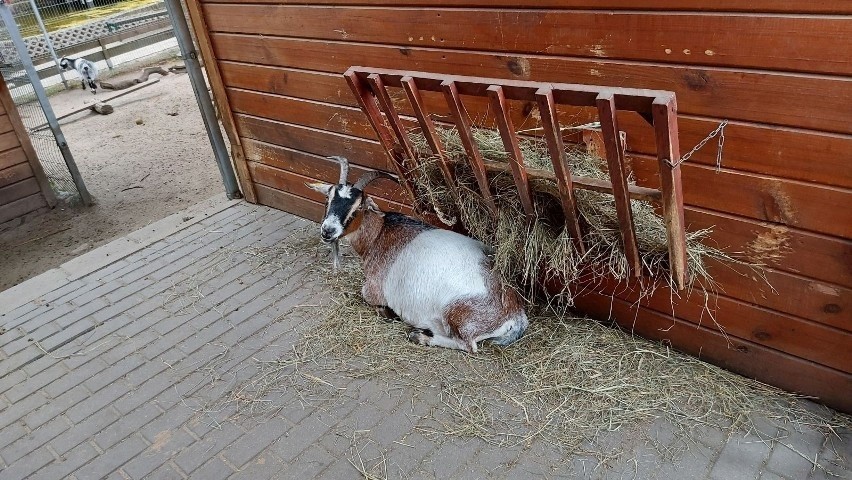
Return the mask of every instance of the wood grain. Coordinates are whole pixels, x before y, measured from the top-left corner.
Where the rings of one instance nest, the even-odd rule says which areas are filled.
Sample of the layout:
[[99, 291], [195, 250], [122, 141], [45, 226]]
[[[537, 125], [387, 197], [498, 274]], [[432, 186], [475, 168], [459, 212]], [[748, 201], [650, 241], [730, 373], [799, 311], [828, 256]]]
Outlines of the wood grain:
[[577, 307], [598, 319], [610, 319], [626, 330], [650, 339], [663, 340], [672, 345], [677, 345], [676, 349], [751, 378], [755, 378], [787, 390], [812, 395], [827, 405], [845, 412], [852, 412], [852, 398], [847, 393], [852, 390], [852, 376], [824, 366], [747, 341], [732, 337], [726, 337], [717, 332], [643, 308], [633, 308], [628, 302], [592, 292], [586, 292], [576, 300]]
[[[700, 0], [644, 0], [641, 5], [644, 11], [697, 11], [734, 12], [815, 13], [852, 13], [852, 8], [846, 0], [836, 0], [812, 2], [792, 2], [788, 0], [758, 0], [747, 2], [736, 0], [721, 0], [714, 2], [707, 2]], [[511, 8], [515, 7], [534, 8], [549, 8], [603, 10], [637, 10], [636, 0], [601, 0], [593, 2], [586, 0], [311, 0], [310, 5], [364, 5], [375, 6], [382, 5], [416, 7], [441, 6]], [[204, 3], [224, 3], [229, 4], [250, 3], [305, 4], [306, 0], [204, 0]]]
[[40, 192], [28, 196], [4, 205], [0, 205], [0, 224], [22, 216], [26, 214], [48, 206], [42, 193]]
[[[799, 129], [731, 121], [725, 129], [726, 139], [722, 166], [728, 169], [751, 172], [791, 179], [852, 188], [852, 163], [847, 162], [850, 136]], [[230, 87], [289, 96], [346, 106], [357, 106], [343, 79], [338, 74], [229, 62], [220, 62], [226, 84]], [[652, 129], [643, 118], [631, 114], [619, 114], [619, 128], [627, 132], [628, 151], [654, 155], [656, 147]], [[682, 148], [685, 153], [716, 128], [719, 122], [715, 119], [690, 116], [679, 112], [679, 129]], [[423, 92], [424, 106], [435, 115], [449, 115], [443, 96]], [[693, 155], [689, 163], [716, 165], [716, 139]], [[562, 125], [571, 125], [593, 120], [593, 113], [578, 117], [580, 110], [561, 109], [557, 112]], [[520, 109], [513, 109], [513, 122], [521, 128], [530, 128], [529, 116], [535, 114], [534, 107], [525, 105]], [[476, 119], [486, 118], [487, 105], [472, 98], [466, 104], [468, 112]], [[413, 114], [402, 101], [397, 106], [403, 115]], [[275, 98], [266, 98], [259, 101], [275, 101]]]
[[397, 45], [408, 47], [459, 49], [480, 49], [484, 46], [495, 52], [569, 56], [805, 72], [838, 75], [852, 75], [852, 60], [833, 49], [852, 36], [852, 22], [840, 17], [733, 15], [711, 15], [693, 12], [676, 15], [643, 12], [506, 10], [457, 8], [432, 8], [312, 6], [207, 4], [203, 7], [211, 32], [241, 33]]

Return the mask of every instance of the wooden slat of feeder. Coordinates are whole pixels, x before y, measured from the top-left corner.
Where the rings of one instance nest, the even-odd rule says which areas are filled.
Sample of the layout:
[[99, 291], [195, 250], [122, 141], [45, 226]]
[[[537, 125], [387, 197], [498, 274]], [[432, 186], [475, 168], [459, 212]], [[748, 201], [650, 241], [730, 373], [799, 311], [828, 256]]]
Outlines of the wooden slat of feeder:
[[398, 114], [389, 95], [382, 79], [378, 74], [372, 74], [368, 76], [368, 82], [377, 98], [380, 107], [385, 114], [387, 121], [397, 138], [397, 144], [401, 147], [405, 157], [403, 160], [407, 172], [413, 172], [413, 163], [415, 158], [413, 145], [412, 145], [405, 129], [402, 124]]
[[436, 132], [435, 126], [424, 106], [420, 92], [416, 85], [415, 80], [411, 77], [403, 77], [401, 80], [402, 86], [414, 111], [415, 116], [419, 123], [422, 132], [431, 150], [438, 160], [438, 164], [447, 185], [454, 190], [455, 182], [455, 175], [447, 162], [445, 153]]
[[607, 163], [610, 177], [612, 183], [616, 209], [625, 253], [632, 272], [635, 276], [641, 276], [641, 258], [639, 253], [628, 189], [628, 185], [624, 163], [624, 153], [620, 139], [616, 115], [615, 99], [612, 95], [602, 94], [597, 99], [599, 117], [605, 145]]
[[556, 109], [551, 89], [540, 89], [536, 92], [536, 96], [547, 146], [549, 151], [559, 192], [559, 197], [565, 219], [566, 228], [570, 234], [575, 248], [581, 254], [586, 251], [582, 241], [582, 234], [578, 218], [570, 168], [565, 153], [565, 149], [556, 113]]
[[463, 146], [465, 150], [482, 195], [486, 204], [496, 218], [498, 212], [489, 183], [482, 156], [472, 136], [471, 124], [463, 105], [461, 102], [458, 91], [453, 81], [444, 81], [441, 86], [452, 115]]
[[670, 268], [672, 277], [679, 289], [683, 289], [687, 282], [688, 275], [682, 187], [681, 180], [679, 144], [676, 119], [676, 104], [672, 98], [661, 97], [654, 101], [652, 108], [654, 121], [662, 196], [662, 205], [668, 240]]
[[509, 113], [502, 87], [498, 85], [493, 85], [488, 88], [487, 93], [490, 99], [490, 105], [494, 112], [504, 148], [508, 155], [508, 162], [510, 166], [515, 184], [518, 190], [520, 200], [528, 221], [533, 222], [535, 215], [535, 209], [524, 164], [524, 161]]
[[557, 104], [565, 104], [594, 107], [598, 96], [602, 94], [614, 96], [618, 109], [634, 111], [643, 115], [650, 114], [652, 103], [656, 97], [671, 96], [670, 92], [655, 90], [559, 83], [549, 83], [504, 79], [497, 80], [489, 78], [468, 76], [437, 74], [426, 72], [414, 72], [357, 66], [352, 66], [348, 71], [364, 76], [374, 73], [380, 74], [388, 86], [399, 87], [401, 78], [405, 76], [413, 76], [417, 78], [421, 90], [436, 91], [443, 90], [446, 82], [454, 83], [457, 94], [483, 97], [487, 95], [487, 88], [497, 82], [503, 87], [506, 98], [510, 100], [535, 101], [535, 92], [541, 88], [553, 88], [554, 98]]
[[354, 72], [349, 70], [344, 75], [360, 106], [366, 114], [371, 125], [376, 132], [380, 142], [391, 159], [391, 162], [397, 172], [402, 186], [410, 198], [413, 205], [417, 205], [417, 198], [413, 184], [406, 174], [401, 157], [395, 148], [395, 143], [392, 135], [384, 121], [371, 92], [367, 86]]

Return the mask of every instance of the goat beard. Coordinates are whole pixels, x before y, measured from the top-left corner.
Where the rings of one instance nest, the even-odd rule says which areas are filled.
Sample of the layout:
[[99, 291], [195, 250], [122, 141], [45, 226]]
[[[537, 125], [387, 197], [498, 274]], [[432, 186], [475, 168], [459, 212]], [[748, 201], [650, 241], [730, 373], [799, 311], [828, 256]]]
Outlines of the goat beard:
[[335, 239], [335, 240], [331, 242], [331, 251], [332, 263], [333, 271], [337, 271], [340, 267], [341, 258], [340, 255], [339, 243], [339, 239]]

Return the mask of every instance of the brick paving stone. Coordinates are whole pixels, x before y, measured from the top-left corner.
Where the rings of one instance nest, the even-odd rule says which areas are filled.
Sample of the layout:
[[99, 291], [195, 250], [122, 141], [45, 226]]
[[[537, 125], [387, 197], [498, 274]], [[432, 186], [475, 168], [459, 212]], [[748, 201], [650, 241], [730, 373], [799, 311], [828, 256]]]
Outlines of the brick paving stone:
[[13, 462], [23, 457], [32, 451], [44, 445], [49, 441], [64, 431], [69, 429], [71, 425], [66, 419], [59, 417], [47, 422], [3, 448], [0, 452], [0, 456], [7, 462]]
[[429, 475], [441, 478], [452, 478], [451, 474], [469, 460], [469, 456], [477, 451], [480, 447], [479, 442], [461, 440], [457, 443], [448, 440], [440, 444], [426, 438], [418, 432], [411, 432], [397, 441], [382, 445], [387, 451], [386, 453], [389, 469], [404, 475], [408, 475], [419, 470]]
[[315, 478], [315, 476], [304, 476], [294, 475], [294, 469], [272, 455], [268, 454], [264, 454], [254, 459], [234, 473], [229, 478], [229, 480], [253, 480], [283, 478], [305, 478], [303, 479]]
[[209, 459], [203, 466], [191, 474], [191, 478], [195, 478], [207, 480], [225, 480], [235, 472], [217, 456]]
[[153, 441], [146, 450], [126, 463], [121, 467], [122, 471], [134, 479], [142, 479], [175, 456], [178, 451], [194, 443], [195, 439], [179, 428], [161, 430], [155, 437]]
[[[736, 434], [730, 440], [720, 430], [702, 429], [690, 432], [700, 439], [697, 445], [684, 443], [683, 433], [661, 420], [644, 425], [640, 433], [622, 430], [591, 447], [608, 451], [624, 447], [626, 455], [600, 466], [593, 459], [565, 458], [537, 441], [528, 448], [495, 448], [477, 440], [449, 438], [432, 441], [413, 428], [438, 402], [438, 389], [388, 392], [388, 385], [372, 380], [352, 380], [343, 375], [328, 379], [344, 391], [320, 404], [304, 404], [294, 393], [276, 400], [283, 403], [280, 419], [268, 424], [251, 420], [238, 427], [227, 420], [233, 411], [195, 413], [189, 405], [215, 400], [229, 391], [227, 381], [211, 384], [202, 367], [215, 358], [218, 374], [245, 372], [251, 357], [272, 360], [289, 347], [307, 325], [301, 315], [285, 315], [296, 304], [322, 302], [324, 286], [306, 275], [305, 267], [327, 260], [324, 255], [294, 251], [289, 269], [257, 270], [239, 253], [240, 249], [272, 245], [299, 234], [307, 222], [268, 208], [242, 204], [220, 212], [74, 282], [70, 282], [0, 318], [0, 323], [11, 330], [0, 336], [0, 459], [18, 470], [2, 470], [36, 478], [302, 478], [357, 478], [361, 476], [349, 462], [355, 446], [367, 463], [385, 455], [388, 478], [666, 478], [754, 478], [761, 463], [767, 462], [761, 478], [772, 479], [774, 466], [788, 480], [804, 473], [811, 480], [836, 477], [789, 467], [796, 459], [777, 452], [788, 449], [777, 444], [772, 452]], [[785, 442], [831, 466], [833, 473], [848, 476], [852, 439], [838, 448], [839, 457], [822, 445], [822, 436], [813, 430], [787, 435], [773, 424], [756, 422], [766, 438], [778, 436]], [[192, 286], [195, 281], [205, 297], [178, 316], [181, 305], [172, 296], [174, 284]], [[49, 346], [59, 346], [54, 355], [87, 352], [60, 360], [42, 354], [26, 338], [42, 339]], [[663, 454], [649, 449], [639, 440], [650, 438], [663, 449]], [[64, 411], [74, 428], [61, 429]], [[220, 360], [222, 344], [230, 349]], [[30, 458], [29, 472], [20, 465]], [[52, 461], [51, 450], [61, 457]]]
[[95, 479], [99, 479], [111, 474], [127, 461], [140, 454], [147, 448], [147, 444], [138, 436], [131, 436], [108, 449], [102, 454], [97, 457], [74, 472], [74, 475], [80, 480]]
[[81, 444], [93, 438], [102, 432], [108, 427], [118, 421], [120, 417], [115, 413], [113, 409], [108, 408], [100, 411], [95, 415], [89, 417], [84, 420], [73, 425], [73, 427], [50, 441], [50, 445], [57, 453], [61, 455]]
[[5, 397], [12, 403], [16, 403], [64, 376], [69, 374], [70, 372], [62, 363], [54, 359], [45, 356], [36, 361], [45, 364], [35, 367], [40, 371], [34, 375], [29, 375], [18, 383], [12, 386], [4, 392]]
[[46, 422], [63, 414], [72, 407], [85, 399], [89, 398], [91, 394], [89, 390], [82, 386], [76, 386], [56, 398], [50, 400], [43, 406], [27, 415], [24, 420], [28, 427], [34, 430]]
[[[342, 457], [338, 456], [332, 464], [318, 474], [315, 478], [326, 480], [353, 479], [363, 477], [351, 463], [348, 457]], [[397, 478], [394, 476], [390, 476], [389, 474], [388, 478]]]
[[113, 301], [107, 299], [108, 295], [115, 291], [120, 291], [129, 287], [117, 281], [115, 281], [99, 284], [96, 287], [80, 293], [76, 296], [69, 298], [68, 302], [77, 307], [81, 307], [97, 299], [106, 299], [108, 303], [113, 303]]
[[4, 428], [9, 425], [20, 420], [30, 412], [47, 403], [47, 398], [39, 392], [35, 392], [24, 401], [18, 402], [0, 411], [0, 429]]
[[[770, 471], [764, 471], [759, 478], [761, 480], [794, 480], [790, 478], [782, 476]], [[836, 478], [838, 477], [833, 477]]]
[[267, 449], [276, 450], [276, 444], [279, 438], [286, 436], [293, 426], [289, 421], [277, 417], [273, 417], [265, 421], [252, 429], [229, 446], [223, 453], [224, 456], [231, 464], [240, 469], [257, 455]]
[[769, 441], [764, 442], [753, 435], [745, 438], [733, 438], [725, 444], [719, 457], [715, 462], [710, 473], [710, 479], [715, 480], [756, 480], [760, 476], [760, 471], [772, 448]]
[[684, 480], [697, 480], [706, 478], [714, 461], [718, 455], [718, 451], [701, 444], [693, 444], [683, 455], [674, 462], [667, 462], [662, 465], [657, 473], [656, 478], [662, 480], [676, 478]]
[[124, 381], [119, 381], [109, 385], [90, 397], [87, 401], [79, 403], [67, 411], [66, 414], [71, 421], [77, 423], [101, 411], [123, 396], [127, 391], [129, 387]]
[[777, 443], [773, 449], [766, 466], [768, 470], [793, 478], [806, 479], [813, 469], [813, 463], [801, 455], [811, 459], [821, 450], [822, 435], [814, 431], [797, 432], [791, 430], [786, 436], [782, 435], [778, 438]]
[[[19, 422], [13, 423], [0, 430], [0, 450], [24, 437], [28, 433], [28, 429], [24, 428], [23, 422]], [[0, 458], [2, 458], [1, 454]]]
[[70, 474], [92, 460], [99, 455], [97, 451], [89, 442], [83, 442], [64, 454], [57, 460], [38, 471], [35, 475], [39, 478], [48, 479], [63, 479], [68, 478]]
[[146, 404], [138, 409], [131, 412], [119, 415], [115, 413], [112, 419], [97, 431], [92, 434], [93, 441], [103, 450], [107, 450], [124, 439], [132, 435], [149, 422], [162, 414], [162, 410], [155, 405], [151, 404]]
[[[109, 364], [97, 357], [91, 356], [89, 362], [85, 366], [72, 369], [57, 379], [42, 387], [43, 391], [53, 398], [59, 398], [64, 394], [81, 385], [86, 381], [99, 372], [109, 367]], [[64, 369], [59, 365], [45, 369]]]
[[33, 478], [33, 473], [54, 461], [55, 457], [44, 446], [29, 453], [24, 457], [15, 462], [11, 463], [0, 471], [2, 475], [3, 480], [21, 480]]
[[213, 430], [205, 435], [200, 439], [177, 454], [173, 460], [177, 466], [185, 472], [193, 472], [200, 468], [206, 460], [218, 454], [236, 440], [246, 433], [244, 430], [232, 424], [227, 424], [222, 426], [222, 430]]
[[181, 480], [185, 478], [185, 477], [176, 471], [172, 466], [168, 464], [164, 464], [146, 476], [144, 480]]

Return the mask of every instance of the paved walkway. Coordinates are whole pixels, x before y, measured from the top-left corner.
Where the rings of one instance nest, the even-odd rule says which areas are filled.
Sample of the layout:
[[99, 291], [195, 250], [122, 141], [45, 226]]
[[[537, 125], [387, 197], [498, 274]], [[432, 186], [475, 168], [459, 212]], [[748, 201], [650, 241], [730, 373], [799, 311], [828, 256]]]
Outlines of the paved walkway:
[[[212, 200], [105, 246], [0, 295], [0, 479], [196, 478], [206, 480], [233, 478], [259, 479], [366, 478], [361, 469], [377, 478], [572, 478], [797, 479], [851, 478], [852, 436], [848, 431], [827, 440], [816, 431], [767, 431], [764, 442], [752, 436], [727, 437], [709, 430], [700, 443], [672, 459], [661, 457], [621, 431], [610, 440], [633, 453], [603, 465], [590, 458], [566, 459], [544, 443], [515, 448], [495, 448], [477, 440], [449, 438], [437, 443], [422, 436], [413, 426], [438, 400], [402, 389], [391, 391], [369, 380], [349, 379], [344, 394], [325, 404], [307, 404], [296, 398], [282, 398], [283, 409], [264, 421], [219, 421], [209, 414], [216, 400], [207, 386], [213, 372], [234, 372], [251, 367], [272, 348], [288, 349], [309, 321], [298, 308], [323, 300], [322, 286], [311, 278], [310, 267], [316, 259], [293, 248], [281, 250], [282, 263], [264, 268], [245, 255], [230, 255], [234, 249], [281, 246], [304, 234], [306, 222], [284, 213], [239, 202]], [[664, 423], [652, 426], [667, 445], [679, 441]], [[212, 403], [201, 405], [194, 394], [202, 391]], [[815, 468], [809, 458], [826, 467], [832, 474]]]

